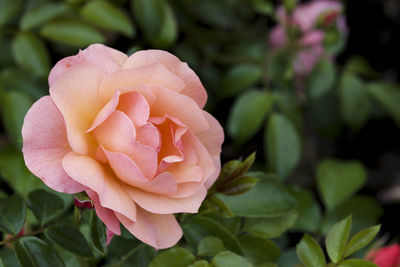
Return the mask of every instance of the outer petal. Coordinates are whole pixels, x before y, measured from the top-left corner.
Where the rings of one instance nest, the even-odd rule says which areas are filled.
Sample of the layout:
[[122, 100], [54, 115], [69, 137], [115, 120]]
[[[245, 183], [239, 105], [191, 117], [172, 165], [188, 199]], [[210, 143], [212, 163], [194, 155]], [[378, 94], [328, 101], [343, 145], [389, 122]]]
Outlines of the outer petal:
[[269, 37], [269, 43], [271, 47], [271, 49], [277, 49], [282, 47], [286, 45], [286, 33], [284, 27], [280, 25], [276, 25], [271, 31]]
[[319, 30], [312, 30], [304, 35], [299, 41], [299, 45], [304, 46], [311, 46], [321, 44], [324, 38], [325, 34], [323, 31]]
[[63, 158], [63, 166], [65, 170], [73, 179], [86, 186], [97, 193], [102, 207], [118, 212], [129, 218], [130, 220], [135, 221], [136, 219], [136, 205], [122, 187], [112, 171], [103, 166], [91, 157], [85, 156], [72, 152]]
[[186, 198], [175, 198], [153, 194], [148, 192], [144, 192], [133, 187], [127, 188], [127, 192], [136, 203], [144, 209], [152, 213], [165, 214], [179, 213], [181, 212], [196, 213], [205, 197], [206, 197], [207, 191], [203, 186], [200, 186], [196, 194]]
[[101, 205], [100, 200], [96, 192], [90, 189], [86, 191], [91, 200], [93, 201], [97, 216], [100, 218], [109, 230], [118, 235], [122, 234], [121, 233], [120, 227], [120, 223], [118, 219], [112, 210], [104, 207]]
[[168, 248], [173, 246], [181, 239], [182, 235], [182, 230], [175, 218], [173, 214], [156, 214], [150, 213], [138, 207], [137, 218], [136, 222], [132, 222], [124, 216], [120, 214], [116, 214], [119, 219], [124, 226], [136, 237], [143, 242], [150, 245], [157, 249], [161, 249]]
[[165, 51], [159, 50], [147, 50], [143, 51], [139, 51], [130, 56], [122, 68], [134, 68], [148, 65], [156, 63], [160, 63], [166, 67], [167, 69], [181, 78], [185, 84], [185, 88], [180, 92], [190, 97], [196, 101], [200, 108], [203, 108], [206, 102], [207, 98], [207, 94], [200, 80], [196, 74], [190, 68], [186, 63], [181, 62], [178, 58], [171, 54]]
[[206, 188], [210, 188], [217, 178], [220, 172], [221, 166], [220, 160], [221, 148], [222, 144], [224, 140], [224, 134], [223, 129], [217, 120], [211, 115], [204, 110], [204, 113], [210, 127], [208, 130], [197, 134], [200, 141], [209, 152], [213, 160], [215, 168], [215, 172], [209, 177], [205, 183]]
[[49, 75], [48, 81], [50, 88], [55, 83], [57, 79], [70, 69], [84, 63], [90, 63], [95, 65], [102, 69], [105, 74], [108, 74], [120, 68], [127, 58], [127, 55], [117, 50], [113, 49], [101, 44], [94, 44], [81, 51], [76, 55], [74, 56], [67, 57], [61, 60], [54, 66]]
[[62, 161], [65, 155], [69, 153], [71, 149], [68, 144], [64, 119], [49, 96], [44, 96], [33, 105], [26, 115], [22, 129], [23, 145], [23, 153], [26, 165], [30, 171], [41, 179], [46, 185], [55, 190], [61, 192], [69, 193], [73, 194], [84, 190], [84, 186], [70, 178], [62, 167]]
[[312, 70], [314, 66], [321, 58], [324, 54], [324, 48], [320, 45], [316, 45], [309, 48], [310, 49], [305, 49], [298, 53], [294, 61], [294, 70], [296, 74], [300, 75], [300, 76], [309, 74]]
[[99, 97], [99, 87], [103, 77], [103, 73], [99, 68], [86, 64], [82, 64], [64, 73], [50, 89], [50, 95], [56, 105], [65, 119], [68, 138], [70, 144], [73, 150], [83, 154], [93, 153], [95, 149], [94, 139], [86, 131], [90, 126], [100, 110], [106, 104]]

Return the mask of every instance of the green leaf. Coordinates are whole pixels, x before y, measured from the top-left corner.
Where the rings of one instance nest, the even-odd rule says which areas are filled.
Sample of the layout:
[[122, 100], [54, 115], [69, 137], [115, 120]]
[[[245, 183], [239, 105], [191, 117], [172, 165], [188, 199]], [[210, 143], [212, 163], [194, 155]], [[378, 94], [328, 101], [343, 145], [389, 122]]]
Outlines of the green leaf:
[[198, 245], [201, 240], [206, 237], [213, 236], [222, 240], [224, 245], [227, 249], [231, 250], [239, 254], [242, 254], [242, 251], [239, 242], [236, 237], [223, 226], [215, 221], [206, 217], [196, 216], [187, 220], [187, 222], [182, 226], [185, 240], [194, 248], [198, 248]]
[[163, 23], [164, 19], [165, 11], [164, 12], [165, 5], [164, 0], [131, 0], [133, 9], [134, 15], [141, 29], [147, 38], [156, 38], [159, 33]]
[[21, 0], [12, 1], [6, 0], [0, 0], [0, 26], [7, 24], [13, 17], [17, 15], [20, 9], [21, 5]]
[[192, 264], [191, 264], [188, 266], [186, 267], [212, 267], [207, 261], [203, 260], [198, 260], [200, 261], [197, 261]]
[[84, 237], [81, 232], [74, 228], [74, 227], [63, 224], [58, 224], [50, 227], [45, 230], [45, 234], [48, 238], [62, 247], [67, 250], [80, 255], [88, 257], [92, 257], [93, 255], [91, 251], [88, 243]]
[[10, 147], [0, 150], [0, 172], [3, 179], [12, 188], [17, 192], [21, 193], [24, 197], [27, 196], [30, 191], [40, 188], [44, 188], [45, 186], [40, 179], [31, 174], [25, 165], [23, 157], [21, 152]]
[[9, 137], [18, 148], [22, 148], [22, 138], [21, 131], [24, 119], [26, 113], [32, 105], [32, 101], [29, 96], [24, 93], [16, 91], [9, 91], [1, 93], [0, 98], [2, 116], [4, 125]]
[[91, 26], [82, 22], [78, 20], [68, 19], [63, 19], [46, 23], [40, 30], [40, 34], [45, 37], [53, 41], [72, 46], [77, 47], [83, 48], [91, 44], [96, 43], [104, 43], [105, 40], [101, 33]]
[[228, 183], [227, 183], [222, 187], [218, 189], [218, 192], [224, 195], [232, 196], [237, 195], [239, 195], [245, 193], [250, 190], [256, 185], [259, 180], [259, 179], [249, 176], [243, 176], [241, 177], [233, 180]]
[[306, 88], [308, 94], [312, 99], [316, 99], [324, 95], [331, 90], [335, 82], [336, 78], [336, 74], [334, 65], [331, 59], [323, 59], [315, 65], [312, 71], [309, 76], [307, 81]]
[[360, 56], [356, 55], [355, 56], [351, 56], [347, 61], [345, 67], [345, 72], [363, 76], [363, 77], [372, 78], [380, 78], [380, 74], [372, 68], [366, 59]]
[[370, 227], [359, 232], [352, 237], [346, 248], [345, 254], [345, 258], [351, 255], [357, 251], [367, 246], [375, 237], [378, 233], [380, 229], [380, 225]]
[[245, 218], [243, 229], [251, 234], [261, 236], [265, 238], [276, 238], [282, 235], [286, 231], [292, 227], [296, 222], [298, 216], [298, 212], [293, 211], [286, 214], [277, 217], [267, 218]]
[[273, 99], [272, 95], [267, 92], [255, 90], [253, 90], [244, 93], [236, 99], [233, 105], [228, 118], [227, 130], [229, 135], [239, 144], [243, 144], [255, 135], [261, 128], [266, 115], [270, 111], [272, 107]]
[[151, 44], [156, 47], [161, 48], [166, 48], [170, 46], [175, 42], [178, 36], [178, 24], [172, 9], [167, 1], [163, 1], [164, 5], [163, 11], [164, 15], [163, 16], [163, 20], [160, 31], [156, 37], [150, 39]]
[[247, 157], [244, 161], [236, 160], [232, 160], [224, 164], [222, 168], [221, 172], [216, 182], [216, 184], [217, 188], [218, 188], [246, 174], [253, 164], [255, 160], [256, 153], [254, 151], [252, 154]]
[[361, 188], [365, 182], [367, 174], [364, 166], [359, 161], [342, 161], [335, 159], [326, 159], [318, 164], [317, 171], [317, 184], [319, 193], [324, 203], [328, 209], [332, 209], [347, 199]]
[[121, 10], [113, 4], [105, 0], [96, 0], [88, 2], [81, 10], [81, 13], [83, 17], [92, 22], [98, 25], [103, 28], [114, 31], [122, 33], [129, 37], [133, 37], [135, 33], [135, 29], [129, 17]]
[[229, 209], [224, 202], [215, 196], [214, 195], [212, 196], [208, 196], [203, 205], [204, 205], [212, 212], [221, 216], [229, 218], [234, 216], [234, 215]]
[[36, 79], [20, 69], [15, 67], [10, 67], [3, 70], [0, 75], [1, 82], [3, 82], [4, 89], [10, 91], [19, 91], [32, 97], [35, 99], [39, 99], [41, 97], [46, 94], [46, 88], [48, 91], [48, 85], [40, 79]]
[[203, 239], [199, 242], [198, 249], [198, 255], [201, 256], [214, 256], [220, 252], [226, 250], [226, 249], [221, 239], [214, 237], [210, 236]]
[[262, 75], [262, 71], [260, 66], [255, 64], [247, 63], [243, 63], [234, 66], [229, 69], [222, 79], [221, 90], [218, 92], [221, 97], [229, 97], [235, 95], [241, 91], [250, 87], [258, 82]]
[[249, 175], [260, 179], [260, 180], [253, 189], [244, 194], [236, 196], [229, 196], [217, 195], [229, 208], [234, 214], [238, 216], [258, 218], [263, 217], [275, 217], [283, 215], [295, 209], [296, 201], [285, 188], [279, 180], [274, 176], [261, 173], [249, 173]]
[[261, 237], [253, 236], [241, 235], [243, 236], [239, 236], [239, 241], [243, 249], [244, 254], [249, 261], [253, 264], [257, 266], [260, 264], [267, 262], [273, 262], [282, 255], [281, 254], [279, 247], [273, 242], [267, 239]]
[[293, 230], [310, 232], [317, 232], [319, 229], [322, 220], [321, 209], [318, 203], [315, 199], [310, 191], [303, 189], [297, 186], [292, 186], [290, 189], [290, 193], [296, 198], [298, 203], [296, 209], [298, 216], [297, 220], [295, 224], [292, 228]]
[[368, 96], [363, 83], [361, 79], [354, 75], [350, 74], [344, 74], [342, 78], [339, 86], [339, 90], [341, 101], [341, 112], [345, 122], [354, 129], [359, 129], [364, 125], [368, 118], [370, 110], [370, 104]]
[[11, 248], [5, 248], [3, 247], [0, 251], [0, 256], [5, 266], [6, 267], [21, 267], [21, 266], [18, 261], [14, 252]]
[[195, 262], [195, 257], [191, 252], [186, 249], [180, 247], [176, 247], [162, 252], [157, 255], [150, 264], [149, 267], [185, 267]]
[[393, 85], [381, 83], [372, 83], [367, 86], [367, 90], [370, 95], [384, 108], [395, 122], [400, 126], [400, 105], [398, 105], [400, 98], [400, 91], [398, 87]]
[[28, 236], [20, 239], [14, 243], [14, 249], [16, 253], [18, 259], [22, 267], [63, 267], [64, 264], [59, 257], [55, 251], [47, 243], [36, 237]]
[[98, 254], [102, 256], [105, 256], [107, 252], [106, 239], [106, 228], [103, 223], [97, 216], [94, 210], [91, 212], [90, 227], [90, 235], [91, 243], [93, 247]]
[[301, 141], [297, 131], [290, 120], [284, 115], [276, 113], [271, 116], [271, 117], [266, 128], [264, 138], [264, 150], [268, 157], [268, 162], [271, 170], [284, 180], [294, 169], [300, 160], [301, 152]]
[[36, 27], [41, 25], [46, 22], [54, 18], [60, 17], [60, 16], [68, 14], [70, 10], [67, 5], [63, 4], [55, 3], [45, 3], [41, 5], [27, 11], [22, 17], [20, 21], [20, 25], [22, 30], [28, 30]]
[[365, 260], [355, 259], [349, 259], [344, 261], [338, 266], [341, 267], [380, 267], [375, 264], [371, 262]]
[[253, 266], [247, 259], [229, 251], [223, 251], [225, 252], [221, 252], [215, 256], [212, 260], [212, 265], [215, 267], [228, 267], [226, 266], [233, 267], [251, 267]]
[[358, 195], [344, 202], [335, 208], [334, 210], [328, 211], [323, 221], [321, 231], [323, 234], [327, 233], [331, 226], [338, 221], [343, 219], [352, 214], [352, 228], [351, 232], [353, 234], [367, 227], [377, 224], [378, 220], [382, 214], [383, 210], [378, 201], [371, 197]]
[[298, 256], [302, 263], [303, 263], [308, 267], [325, 267], [326, 263], [324, 254], [321, 248], [318, 244], [310, 235], [306, 234], [305, 234], [300, 242], [296, 247], [296, 251]]
[[0, 198], [0, 229], [5, 232], [13, 235], [17, 235], [21, 230], [24, 224], [26, 216], [26, 208], [24, 200], [18, 195], [15, 194], [11, 196], [6, 198]]
[[0, 259], [0, 267], [5, 267], [5, 266], [1, 258]]
[[285, 251], [284, 251], [282, 255], [276, 262], [278, 266], [292, 266], [301, 266], [300, 263], [300, 262], [297, 256], [296, 251], [295, 249], [289, 249]]
[[270, 54], [268, 58], [268, 66], [267, 70], [269, 78], [275, 83], [285, 85], [291, 81], [294, 75], [293, 64], [293, 56], [294, 58], [293, 52], [288, 50], [289, 49], [278, 49]]
[[62, 199], [61, 199], [56, 195], [47, 191], [42, 189], [38, 189], [29, 193], [27, 203], [28, 207], [32, 210], [35, 216], [39, 222], [42, 226], [49, 222], [57, 214], [56, 212], [64, 208], [64, 204]]
[[337, 263], [343, 259], [344, 251], [345, 253], [347, 243], [349, 236], [351, 227], [352, 217], [350, 216], [345, 219], [337, 223], [332, 226], [328, 233], [325, 241], [328, 255], [333, 262]]
[[27, 32], [19, 32], [14, 38], [12, 44], [12, 48], [13, 56], [17, 64], [23, 69], [39, 77], [47, 76], [50, 70], [50, 57], [47, 49], [44, 43], [39, 38], [32, 34]]

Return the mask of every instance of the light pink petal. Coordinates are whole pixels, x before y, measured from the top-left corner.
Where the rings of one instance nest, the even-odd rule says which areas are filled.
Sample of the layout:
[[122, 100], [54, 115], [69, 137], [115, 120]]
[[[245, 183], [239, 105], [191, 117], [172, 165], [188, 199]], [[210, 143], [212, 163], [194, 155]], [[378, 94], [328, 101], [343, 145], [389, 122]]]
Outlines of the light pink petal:
[[164, 173], [151, 180], [147, 180], [143, 175], [138, 167], [127, 155], [120, 153], [104, 150], [105, 154], [107, 157], [110, 165], [117, 177], [125, 183], [148, 192], [165, 195], [169, 195], [174, 194], [177, 190], [177, 185], [175, 180], [173, 176], [168, 173]]
[[149, 85], [149, 87], [156, 96], [155, 100], [151, 107], [150, 114], [151, 117], [162, 117], [167, 114], [178, 119], [192, 131], [196, 133], [208, 129], [208, 123], [199, 107], [191, 98], [176, 92], [169, 90], [165, 87], [154, 85]]
[[182, 91], [185, 85], [182, 80], [159, 63], [153, 64], [135, 68], [127, 69], [121, 69], [111, 74], [106, 76], [103, 82], [101, 90], [101, 94], [104, 99], [109, 99], [112, 95], [115, 89], [124, 89], [146, 84], [158, 84], [163, 86], [171, 90], [178, 92]]
[[342, 6], [340, 2], [328, 0], [323, 0], [319, 1], [314, 1], [298, 6], [295, 10], [293, 14], [293, 22], [300, 27], [303, 32], [309, 31], [313, 28], [319, 17], [323, 13], [329, 11], [336, 11], [341, 12]]
[[157, 127], [155, 127], [152, 123], [148, 123], [139, 128], [137, 128], [136, 136], [136, 140], [142, 144], [148, 146], [149, 146], [156, 150], [157, 153], [160, 152], [161, 144], [161, 138], [160, 133]]
[[283, 26], [279, 25], [276, 25], [270, 32], [269, 39], [269, 43], [272, 50], [278, 49], [284, 47], [286, 44], [286, 32]]
[[118, 219], [115, 215], [113, 211], [113, 210], [106, 208], [101, 205], [100, 200], [97, 193], [94, 191], [89, 189], [86, 192], [92, 201], [93, 201], [95, 209], [97, 215], [103, 222], [109, 230], [118, 235], [122, 234], [121, 233], [120, 227], [120, 223]]
[[297, 75], [302, 76], [308, 75], [312, 70], [316, 63], [323, 57], [324, 53], [324, 49], [321, 45], [317, 45], [311, 47], [307, 49], [303, 49], [302, 51], [298, 53], [294, 61], [294, 70]]
[[23, 152], [25, 163], [29, 170], [43, 181], [49, 187], [57, 191], [71, 194], [83, 191], [85, 187], [69, 177], [62, 167], [62, 161], [65, 155], [72, 151], [69, 146], [66, 134], [66, 130], [64, 120], [61, 114], [49, 96], [44, 96], [35, 103], [33, 105], [25, 116], [24, 123], [22, 128], [23, 148]]
[[319, 30], [312, 30], [304, 35], [299, 41], [299, 45], [304, 46], [310, 46], [317, 45], [321, 44], [324, 38], [325, 34], [323, 31]]
[[106, 230], [106, 246], [108, 246], [112, 240], [112, 239], [115, 234], [116, 233], [112, 232], [108, 227]]
[[150, 65], [155, 63], [159, 63], [166, 67], [170, 71], [175, 74], [183, 80], [185, 86], [181, 93], [186, 95], [195, 100], [199, 107], [203, 108], [207, 100], [207, 94], [199, 78], [194, 72], [187, 64], [182, 62], [175, 56], [165, 51], [159, 50], [147, 50], [143, 51], [139, 51], [131, 55], [125, 63], [123, 68], [133, 68]]
[[220, 172], [221, 166], [220, 159], [221, 149], [224, 139], [224, 134], [223, 129], [219, 122], [211, 115], [205, 111], [204, 112], [205, 116], [211, 128], [203, 132], [196, 134], [198, 138], [207, 150], [211, 156], [214, 163], [215, 170], [214, 173], [209, 176], [205, 184], [206, 188], [210, 188], [215, 181], [218, 177]]
[[149, 117], [150, 112], [150, 108], [148, 103], [145, 97], [144, 97], [139, 93], [135, 91], [131, 91], [133, 92], [128, 92], [123, 94], [120, 98], [119, 103], [117, 108], [122, 111], [131, 119], [135, 126], [140, 127], [146, 124]]
[[56, 80], [63, 75], [66, 71], [79, 65], [85, 63], [89, 63], [95, 65], [101, 69], [106, 75], [120, 68], [127, 58], [127, 56], [119, 51], [108, 47], [101, 44], [93, 44], [83, 50], [80, 50], [78, 54], [73, 56], [67, 57], [61, 60], [54, 66], [49, 75], [48, 81], [51, 88], [56, 81]]
[[50, 96], [62, 114], [65, 120], [67, 131], [68, 140], [70, 145], [73, 150], [79, 153], [84, 154], [94, 153], [96, 148], [95, 142], [91, 135], [86, 132], [104, 104], [99, 97], [98, 93], [99, 87], [103, 77], [103, 73], [99, 68], [86, 64], [82, 64], [64, 73], [53, 85], [50, 89]]
[[123, 225], [137, 238], [143, 242], [157, 249], [163, 249], [168, 248], [173, 246], [181, 239], [182, 235], [182, 230], [173, 214], [156, 214], [150, 213], [138, 207], [137, 218], [136, 222], [132, 222], [121, 214], [116, 214]]
[[101, 206], [118, 212], [129, 218], [131, 220], [135, 221], [136, 217], [136, 205], [129, 196], [111, 170], [97, 162], [96, 160], [90, 157], [71, 152], [63, 158], [63, 166], [68, 175], [76, 181], [86, 186], [98, 194]]
[[118, 105], [120, 96], [120, 91], [118, 90], [116, 90], [113, 96], [100, 111], [97, 115], [90, 127], [86, 132], [90, 132], [105, 121], [110, 115], [114, 112]]
[[198, 210], [208, 191], [202, 185], [195, 195], [185, 198], [174, 198], [151, 193], [147, 192], [131, 187], [127, 188], [127, 192], [131, 197], [139, 206], [148, 211], [153, 213], [164, 214], [180, 213], [181, 212], [195, 213], [199, 211]]

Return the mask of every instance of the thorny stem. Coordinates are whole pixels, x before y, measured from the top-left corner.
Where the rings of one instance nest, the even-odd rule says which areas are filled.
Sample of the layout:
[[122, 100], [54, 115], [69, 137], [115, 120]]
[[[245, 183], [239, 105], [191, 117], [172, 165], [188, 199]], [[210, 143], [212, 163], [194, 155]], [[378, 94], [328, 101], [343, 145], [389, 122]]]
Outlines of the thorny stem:
[[0, 246], [4, 245], [8, 243], [13, 242], [23, 237], [28, 236], [34, 236], [43, 232], [44, 230], [44, 228], [40, 228], [40, 229], [34, 231], [30, 233], [20, 236], [17, 235], [7, 239], [0, 242]]

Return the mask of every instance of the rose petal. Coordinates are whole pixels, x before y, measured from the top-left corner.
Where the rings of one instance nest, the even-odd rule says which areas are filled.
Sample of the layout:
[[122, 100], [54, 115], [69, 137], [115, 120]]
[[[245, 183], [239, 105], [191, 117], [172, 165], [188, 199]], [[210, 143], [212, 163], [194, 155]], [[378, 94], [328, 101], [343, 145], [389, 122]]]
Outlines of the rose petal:
[[94, 130], [95, 128], [101, 124], [114, 112], [118, 105], [120, 96], [120, 90], [116, 90], [112, 98], [107, 102], [96, 116], [96, 117], [89, 128], [86, 132], [90, 132]]
[[97, 193], [95, 191], [88, 189], [90, 190], [86, 190], [86, 192], [92, 201], [93, 201], [95, 209], [97, 215], [103, 222], [106, 226], [108, 230], [109, 229], [114, 233], [118, 235], [122, 234], [121, 233], [120, 227], [120, 223], [118, 219], [114, 213], [113, 210], [106, 208], [101, 205], [100, 200]]
[[127, 58], [127, 55], [119, 51], [106, 46], [101, 44], [93, 44], [83, 50], [80, 50], [78, 54], [76, 55], [64, 58], [57, 63], [50, 72], [48, 80], [49, 82], [49, 86], [52, 87], [57, 80], [61, 76], [70, 69], [84, 63], [89, 63], [95, 65], [101, 69], [106, 75], [120, 68]]
[[86, 188], [69, 177], [62, 167], [62, 161], [65, 155], [72, 151], [68, 143], [64, 119], [52, 100], [49, 96], [45, 96], [35, 102], [28, 112], [25, 117], [22, 129], [23, 147], [23, 153], [26, 165], [31, 172], [37, 176], [49, 187], [57, 191], [71, 194], [83, 191]]
[[123, 94], [120, 98], [119, 103], [117, 108], [122, 111], [131, 119], [135, 126], [140, 127], [146, 124], [149, 117], [150, 112], [150, 108], [148, 103], [144, 97], [137, 92], [133, 91], [129, 92]]
[[153, 213], [162, 214], [180, 213], [181, 212], [195, 213], [199, 211], [198, 210], [208, 191], [202, 185], [197, 192], [193, 195], [189, 197], [185, 198], [174, 198], [151, 193], [142, 191], [138, 189], [131, 187], [127, 188], [126, 190], [131, 197], [139, 206], [148, 211]]
[[199, 107], [203, 108], [207, 100], [207, 94], [200, 80], [196, 74], [190, 68], [186, 63], [181, 62], [178, 58], [171, 54], [165, 51], [159, 50], [147, 50], [143, 51], [139, 51], [131, 55], [128, 59], [123, 66], [123, 68], [133, 68], [150, 65], [156, 63], [160, 63], [166, 67], [170, 71], [175, 74], [182, 79], [185, 85], [181, 93], [188, 96], [194, 100], [195, 100]]
[[162, 65], [158, 63], [154, 64], [136, 68], [128, 69], [121, 69], [106, 76], [104, 79], [101, 89], [101, 93], [103, 98], [108, 99], [111, 97], [115, 89], [124, 89], [146, 84], [157, 84], [174, 91], [179, 92], [183, 89], [185, 85], [179, 77], [169, 71]]
[[122, 153], [111, 152], [104, 149], [104, 152], [108, 159], [110, 165], [117, 177], [125, 183], [148, 192], [165, 195], [169, 195], [174, 194], [177, 190], [177, 185], [173, 176], [168, 173], [164, 173], [151, 180], [148, 180], [144, 177], [139, 168], [128, 156]]
[[65, 156], [62, 163], [64, 168], [68, 175], [76, 181], [86, 186], [97, 193], [100, 200], [101, 206], [118, 212], [129, 218], [131, 220], [135, 221], [136, 217], [136, 205], [122, 187], [115, 176], [112, 171], [104, 167], [93, 158], [83, 155], [78, 154], [74, 152], [71, 152]]
[[159, 153], [161, 148], [161, 138], [160, 133], [157, 127], [155, 127], [152, 123], [148, 123], [143, 126], [139, 128], [137, 128], [136, 136], [136, 140], [142, 144], [148, 146], [149, 146], [156, 150], [157, 153]]
[[175, 218], [174, 215], [170, 214], [163, 215], [161, 214], [153, 214], [146, 211], [138, 207], [137, 218], [136, 222], [133, 222], [124, 216], [120, 214], [116, 214], [119, 219], [124, 226], [136, 237], [143, 242], [157, 249], [161, 249], [168, 248], [173, 246], [181, 239], [182, 235], [182, 230]]
[[80, 65], [64, 73], [54, 84], [50, 89], [50, 96], [62, 114], [65, 120], [67, 131], [68, 140], [70, 145], [73, 150], [79, 153], [84, 154], [94, 153], [96, 148], [95, 142], [91, 135], [86, 132], [104, 104], [99, 97], [98, 93], [99, 87], [103, 77], [102, 71], [93, 65], [81, 64]]

